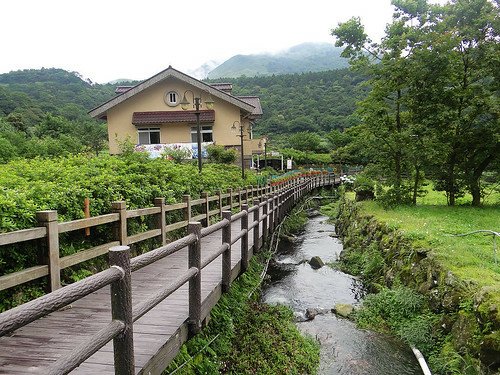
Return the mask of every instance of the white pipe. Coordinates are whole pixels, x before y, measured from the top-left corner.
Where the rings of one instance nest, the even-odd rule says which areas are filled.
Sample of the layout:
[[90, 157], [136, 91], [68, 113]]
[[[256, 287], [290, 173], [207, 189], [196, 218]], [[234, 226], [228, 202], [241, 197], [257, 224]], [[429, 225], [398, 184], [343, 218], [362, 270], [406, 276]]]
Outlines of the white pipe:
[[417, 359], [422, 370], [424, 374], [425, 375], [432, 375], [432, 374], [426, 362], [424, 357], [420, 351], [416, 348], [415, 347], [411, 347], [414, 354]]

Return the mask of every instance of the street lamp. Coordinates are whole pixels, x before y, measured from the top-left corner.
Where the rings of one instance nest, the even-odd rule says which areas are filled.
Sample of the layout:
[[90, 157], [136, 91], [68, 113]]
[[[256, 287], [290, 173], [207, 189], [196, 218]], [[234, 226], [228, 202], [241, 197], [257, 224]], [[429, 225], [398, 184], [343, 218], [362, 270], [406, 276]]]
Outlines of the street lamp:
[[[202, 103], [201, 95], [196, 98], [192, 90], [187, 89], [184, 93], [182, 101], [180, 103], [183, 110], [188, 110], [191, 104], [187, 98], [186, 99], [186, 95], [189, 91], [191, 93], [193, 100], [193, 107], [195, 108], [195, 112], [197, 129], [197, 140], [198, 156], [197, 154], [199, 174], [202, 172], [202, 161], [201, 138], [200, 113], [201, 101]], [[208, 109], [212, 109], [214, 102], [210, 96], [205, 100], [205, 104]]]
[[[240, 139], [241, 159], [242, 179], [245, 179], [244, 158], [243, 139], [244, 135], [243, 133], [244, 127], [239, 121], [234, 121], [231, 130], [234, 134], [235, 133], [239, 130], [239, 134], [236, 135], [241, 138]], [[249, 130], [249, 134], [251, 132], [250, 128]]]
[[267, 144], [269, 140], [267, 136], [265, 136], [264, 139], [264, 149], [265, 163], [265, 167], [266, 169], [268, 165], [267, 162]]

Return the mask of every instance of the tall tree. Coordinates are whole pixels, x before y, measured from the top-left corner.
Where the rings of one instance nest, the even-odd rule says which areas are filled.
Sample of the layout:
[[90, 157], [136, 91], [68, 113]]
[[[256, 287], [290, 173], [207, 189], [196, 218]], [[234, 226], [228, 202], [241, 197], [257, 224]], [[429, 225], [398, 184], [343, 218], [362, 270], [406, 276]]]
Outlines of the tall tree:
[[[410, 142], [411, 125], [405, 104], [409, 83], [407, 64], [412, 54], [411, 45], [415, 40], [414, 34], [419, 30], [408, 21], [418, 18], [420, 9], [420, 1], [399, 1], [395, 3], [397, 11], [394, 15], [393, 21], [386, 29], [386, 35], [380, 44], [374, 43], [369, 39], [360, 22], [359, 18], [353, 18], [332, 30], [332, 35], [337, 37], [336, 46], [346, 47], [342, 54], [350, 59], [353, 68], [368, 68], [371, 74], [371, 90], [366, 99], [362, 101], [359, 107], [359, 111], [366, 138], [372, 140], [367, 146], [372, 158], [372, 163], [380, 177], [384, 179], [391, 187], [389, 193], [396, 204], [406, 200], [410, 191], [409, 184], [404, 178], [411, 175], [411, 166], [408, 150]], [[404, 5], [414, 5], [414, 14], [405, 12]]]
[[380, 44], [371, 43], [357, 17], [339, 25], [332, 33], [337, 39], [336, 45], [345, 47], [344, 54], [352, 60], [354, 67], [369, 66], [372, 73], [372, 91], [360, 107], [364, 127], [377, 141], [378, 149], [371, 147], [373, 162], [384, 171], [395, 193], [396, 202], [405, 197], [404, 176], [413, 176], [413, 202], [425, 169], [434, 178], [437, 189], [446, 191], [449, 205], [455, 205], [457, 195], [467, 187], [473, 196], [473, 204], [479, 205], [481, 195], [480, 183], [482, 174], [498, 158], [499, 152], [499, 63], [499, 0], [455, 0], [443, 6], [428, 4], [426, 0], [392, 0], [395, 10], [392, 23], [386, 28], [386, 35]]
[[413, 54], [411, 97], [411, 111], [415, 121], [427, 127], [426, 133], [433, 137], [433, 143], [440, 149], [440, 153], [433, 160], [434, 168], [432, 172], [438, 189], [446, 191], [449, 205], [454, 205], [462, 189], [468, 188], [473, 198], [472, 205], [479, 205], [481, 197], [480, 183], [482, 174], [498, 157], [500, 149], [498, 136], [500, 132], [499, 107], [499, 87], [498, 72], [500, 68], [499, 59], [499, 3], [486, 0], [457, 0], [443, 6], [430, 8], [426, 30], [420, 36], [420, 42]]

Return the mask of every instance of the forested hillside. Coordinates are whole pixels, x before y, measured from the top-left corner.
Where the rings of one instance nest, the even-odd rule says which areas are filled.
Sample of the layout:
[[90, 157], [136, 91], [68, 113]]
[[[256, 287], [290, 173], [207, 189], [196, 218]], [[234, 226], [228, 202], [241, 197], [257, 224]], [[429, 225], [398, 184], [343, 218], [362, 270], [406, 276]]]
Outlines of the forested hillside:
[[77, 73], [54, 68], [46, 69], [37, 70], [33, 69], [0, 74], [0, 163], [5, 162], [15, 157], [58, 156], [89, 151], [97, 153], [106, 147], [107, 134], [105, 124], [91, 119], [87, 111], [114, 96], [115, 85], [109, 84], [104, 85], [94, 84], [89, 80], [85, 80]]
[[274, 138], [278, 135], [288, 134], [306, 131], [313, 132], [328, 132], [334, 129], [340, 130], [358, 123], [357, 117], [353, 116], [356, 106], [356, 102], [365, 97], [369, 87], [363, 84], [367, 77], [345, 69], [320, 72], [253, 77], [244, 77], [219, 80], [233, 82], [233, 95], [256, 95], [260, 97], [264, 113], [262, 119], [258, 121], [255, 132], [261, 135], [266, 134]]
[[[88, 80], [83, 79], [77, 72], [69, 72], [62, 69], [51, 68], [47, 69], [43, 68], [38, 70], [34, 69], [16, 71], [0, 74], [0, 114], [6, 116], [20, 116], [27, 126], [33, 126], [41, 120], [46, 112], [55, 115], [60, 115], [70, 120], [88, 120], [87, 111], [114, 96], [115, 84], [95, 84]], [[132, 82], [123, 84], [134, 84]]]

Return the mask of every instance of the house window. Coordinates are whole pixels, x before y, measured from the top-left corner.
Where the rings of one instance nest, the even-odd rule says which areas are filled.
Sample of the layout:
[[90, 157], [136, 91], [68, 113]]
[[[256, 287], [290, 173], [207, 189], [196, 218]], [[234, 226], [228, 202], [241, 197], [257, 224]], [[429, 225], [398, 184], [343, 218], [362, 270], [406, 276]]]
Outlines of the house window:
[[158, 128], [140, 128], [142, 129], [138, 129], [138, 136], [139, 144], [160, 144], [160, 129]]
[[[201, 141], [204, 142], [213, 142], [213, 137], [212, 128], [211, 124], [206, 126], [201, 126]], [[197, 127], [195, 126], [191, 128], [191, 140], [193, 143], [197, 143]]]
[[175, 91], [167, 91], [164, 96], [164, 102], [169, 106], [174, 107], [178, 105], [179, 103], [179, 94]]

